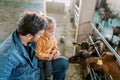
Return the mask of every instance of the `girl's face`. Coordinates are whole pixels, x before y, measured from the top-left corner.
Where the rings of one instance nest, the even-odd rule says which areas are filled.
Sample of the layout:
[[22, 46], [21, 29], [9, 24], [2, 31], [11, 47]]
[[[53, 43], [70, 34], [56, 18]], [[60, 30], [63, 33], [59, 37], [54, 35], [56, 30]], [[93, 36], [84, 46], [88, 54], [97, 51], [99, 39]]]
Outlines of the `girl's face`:
[[50, 37], [54, 34], [55, 30], [55, 27], [51, 27], [51, 28], [45, 30], [44, 35], [49, 38]]

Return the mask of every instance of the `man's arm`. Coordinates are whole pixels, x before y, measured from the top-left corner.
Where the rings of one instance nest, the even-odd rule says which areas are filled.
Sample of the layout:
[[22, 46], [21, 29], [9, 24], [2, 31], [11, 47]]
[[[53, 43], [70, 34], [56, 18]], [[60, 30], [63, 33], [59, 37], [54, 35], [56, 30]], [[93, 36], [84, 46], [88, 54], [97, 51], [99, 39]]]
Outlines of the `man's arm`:
[[11, 62], [7, 57], [2, 55], [1, 53], [0, 55], [0, 80], [7, 80], [11, 74], [13, 68], [13, 64]]

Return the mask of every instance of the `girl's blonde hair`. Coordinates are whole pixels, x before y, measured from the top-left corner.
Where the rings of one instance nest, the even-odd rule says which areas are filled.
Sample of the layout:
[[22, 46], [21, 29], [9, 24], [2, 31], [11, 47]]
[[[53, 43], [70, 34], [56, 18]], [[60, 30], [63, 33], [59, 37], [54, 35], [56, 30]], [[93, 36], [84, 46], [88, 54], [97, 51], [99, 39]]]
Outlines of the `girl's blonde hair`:
[[48, 25], [47, 29], [50, 29], [55, 27], [56, 29], [56, 23], [55, 19], [49, 16], [46, 16], [47, 21]]

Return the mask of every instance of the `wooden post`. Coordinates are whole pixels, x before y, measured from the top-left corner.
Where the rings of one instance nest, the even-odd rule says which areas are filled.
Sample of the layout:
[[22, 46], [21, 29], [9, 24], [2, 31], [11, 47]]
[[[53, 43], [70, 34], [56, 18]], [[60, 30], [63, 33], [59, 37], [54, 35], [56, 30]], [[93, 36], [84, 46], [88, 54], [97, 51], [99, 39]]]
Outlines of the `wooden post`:
[[[95, 10], [96, 0], [80, 0], [79, 3], [79, 16], [78, 23], [76, 27], [77, 28], [76, 31], [75, 42], [81, 43], [79, 42], [84, 41], [88, 39], [88, 35], [91, 31], [91, 27], [89, 26], [91, 26], [89, 22], [91, 22], [93, 19], [94, 12]], [[79, 50], [79, 47], [75, 47], [75, 52], [76, 54]]]

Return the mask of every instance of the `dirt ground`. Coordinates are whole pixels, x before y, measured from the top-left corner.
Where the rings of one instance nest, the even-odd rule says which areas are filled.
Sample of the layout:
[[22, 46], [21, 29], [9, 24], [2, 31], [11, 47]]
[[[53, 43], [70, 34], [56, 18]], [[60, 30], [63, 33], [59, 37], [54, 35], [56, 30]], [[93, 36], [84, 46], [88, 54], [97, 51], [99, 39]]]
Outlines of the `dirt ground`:
[[[74, 46], [73, 46], [72, 42], [74, 42], [75, 38], [75, 28], [74, 24], [70, 22], [70, 17], [71, 17], [69, 13], [70, 12], [65, 12], [64, 14], [52, 13], [50, 13], [46, 14], [54, 18], [55, 18], [55, 19], [57, 23], [57, 28], [55, 33], [55, 37], [57, 38], [59, 49], [62, 55], [68, 58], [74, 55], [73, 50], [74, 50]], [[83, 79], [85, 76], [85, 70], [82, 68], [86, 68], [84, 66], [77, 64], [71, 64], [70, 62], [69, 67], [66, 78], [65, 80], [83, 80]], [[65, 41], [64, 42], [60, 42], [61, 38]]]

